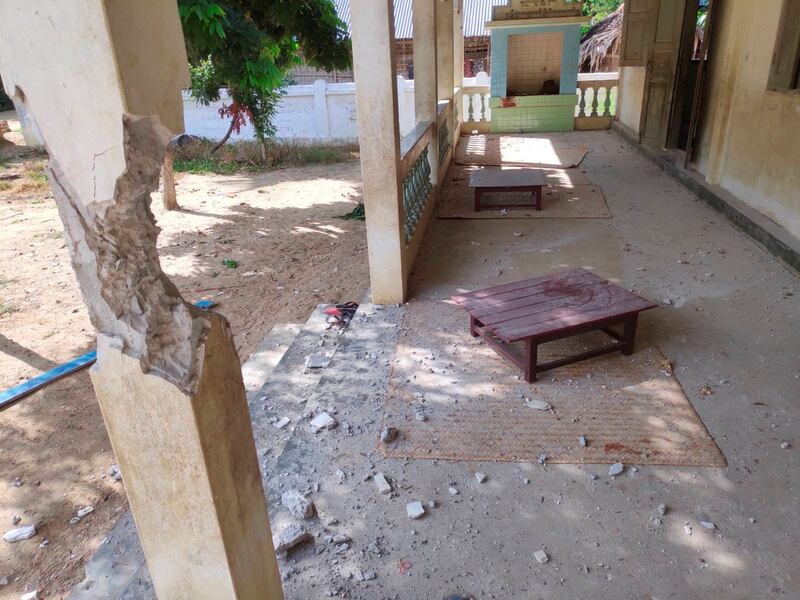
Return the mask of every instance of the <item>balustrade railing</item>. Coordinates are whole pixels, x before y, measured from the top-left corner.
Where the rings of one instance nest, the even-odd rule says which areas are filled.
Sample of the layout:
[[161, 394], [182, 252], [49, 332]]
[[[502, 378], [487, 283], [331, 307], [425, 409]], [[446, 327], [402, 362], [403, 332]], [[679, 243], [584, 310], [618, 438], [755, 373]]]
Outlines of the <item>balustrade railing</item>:
[[478, 123], [489, 123], [491, 115], [489, 102], [490, 96], [490, 77], [484, 72], [480, 72], [473, 78], [465, 79], [462, 90], [463, 94], [463, 112], [465, 124]]
[[404, 236], [406, 244], [410, 242], [414, 235], [430, 198], [433, 186], [431, 180], [431, 168], [429, 160], [429, 146], [433, 138], [433, 124], [429, 122], [420, 122], [401, 142], [401, 173], [403, 173], [402, 190], [403, 224]]
[[576, 117], [613, 117], [616, 113], [617, 94], [619, 83], [618, 73], [579, 73], [577, 85], [578, 102], [576, 108]]

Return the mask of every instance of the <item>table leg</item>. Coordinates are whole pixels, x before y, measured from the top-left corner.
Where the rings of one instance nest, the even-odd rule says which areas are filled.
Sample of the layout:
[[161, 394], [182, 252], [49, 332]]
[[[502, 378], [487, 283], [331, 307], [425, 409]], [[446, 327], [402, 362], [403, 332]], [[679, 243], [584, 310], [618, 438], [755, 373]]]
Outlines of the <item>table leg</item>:
[[479, 188], [475, 188], [474, 205], [474, 211], [476, 212], [480, 212], [481, 210], [481, 189]]
[[478, 327], [483, 327], [483, 323], [470, 315], [470, 333], [472, 337], [479, 337], [479, 334], [476, 329]]
[[634, 351], [634, 344], [638, 318], [638, 313], [629, 316], [625, 319], [622, 340], [623, 346], [622, 353], [625, 355], [631, 355]]
[[536, 381], [538, 356], [538, 343], [533, 340], [533, 338], [527, 338], [525, 341], [525, 362], [524, 377], [527, 383], [532, 383]]

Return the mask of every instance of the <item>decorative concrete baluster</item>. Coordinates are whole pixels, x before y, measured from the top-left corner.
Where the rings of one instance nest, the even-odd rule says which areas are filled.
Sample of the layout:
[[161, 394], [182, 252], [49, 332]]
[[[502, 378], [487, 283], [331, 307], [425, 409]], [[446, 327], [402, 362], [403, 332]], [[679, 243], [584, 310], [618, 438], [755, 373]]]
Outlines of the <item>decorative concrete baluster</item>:
[[598, 116], [598, 111], [597, 113], [598, 105], [598, 92], [599, 88], [593, 86], [592, 93], [591, 112], [590, 116], [594, 117]]
[[473, 102], [474, 94], [470, 93], [468, 95], [468, 109], [467, 114], [468, 118], [468, 122], [474, 122], [474, 109]]
[[605, 97], [603, 106], [604, 106], [603, 116], [611, 116], [611, 99], [612, 87], [608, 85], [605, 89]]
[[580, 98], [578, 106], [579, 110], [578, 113], [578, 117], [584, 117], [586, 116], [585, 112], [585, 108], [586, 104], [585, 99], [586, 88], [579, 88]]
[[481, 105], [480, 120], [481, 122], [485, 122], [487, 121], [486, 114], [486, 98], [487, 94], [481, 93], [480, 96]]

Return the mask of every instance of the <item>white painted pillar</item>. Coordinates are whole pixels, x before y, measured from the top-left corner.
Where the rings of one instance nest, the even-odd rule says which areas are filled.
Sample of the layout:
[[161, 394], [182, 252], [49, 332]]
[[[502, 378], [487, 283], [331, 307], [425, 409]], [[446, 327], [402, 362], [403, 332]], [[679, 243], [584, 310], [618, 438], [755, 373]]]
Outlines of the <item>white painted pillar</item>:
[[453, 95], [454, 67], [454, 53], [453, 30], [454, 21], [453, 12], [453, 0], [436, 0], [436, 23], [438, 100], [451, 99]]
[[460, 90], [463, 88], [464, 56], [464, 14], [463, 10], [464, 0], [453, 0], [453, 86], [460, 91], [454, 97], [453, 110], [452, 114], [453, 118], [453, 124], [451, 131], [453, 138], [452, 143], [455, 144], [460, 133], [460, 124], [463, 120], [463, 96]]
[[353, 57], [364, 202], [365, 206], [372, 300], [380, 304], [404, 302], [406, 289], [403, 268], [403, 251], [404, 245], [401, 176], [399, 171], [400, 145], [395, 67], [395, 50], [393, 4], [392, 0], [350, 0]]
[[[415, 79], [415, 112], [417, 121], [428, 121], [437, 124], [437, 87], [436, 0], [413, 0], [413, 29], [414, 33], [413, 46], [414, 71]], [[434, 126], [434, 135], [428, 149], [428, 156], [430, 167], [430, 178], [433, 185], [438, 185], [438, 130]]]
[[325, 80], [320, 79], [313, 82], [314, 112], [316, 137], [324, 139], [329, 138], [330, 134], [329, 119], [327, 103], [327, 84]]

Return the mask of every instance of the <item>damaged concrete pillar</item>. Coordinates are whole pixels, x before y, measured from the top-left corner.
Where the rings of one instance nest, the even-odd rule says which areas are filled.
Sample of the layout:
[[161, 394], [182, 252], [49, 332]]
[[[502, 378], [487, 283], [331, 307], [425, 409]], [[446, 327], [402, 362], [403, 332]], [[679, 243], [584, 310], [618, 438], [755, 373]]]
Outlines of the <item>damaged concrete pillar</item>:
[[[436, 0], [414, 0], [412, 9], [414, 38], [413, 43], [415, 112], [417, 122], [429, 121], [437, 125], [438, 120], [436, 18]], [[438, 170], [439, 163], [438, 140], [438, 130], [435, 130], [428, 152], [430, 168], [430, 181], [437, 186], [439, 181]]]
[[217, 314], [201, 312], [186, 302], [161, 269], [155, 243], [159, 232], [150, 209], [150, 193], [156, 189], [169, 137], [183, 128], [181, 88], [188, 85], [187, 61], [175, 1], [155, 0], [145, 3], [122, 0], [81, 0], [74, 2], [0, 2], [0, 66], [9, 95], [26, 106], [36, 120], [50, 156], [49, 175], [80, 287], [98, 336], [98, 361], [90, 373], [122, 475], [157, 595], [161, 599], [213, 600], [283, 599], [239, 362], [227, 321]]

